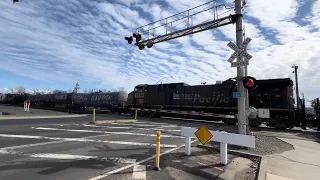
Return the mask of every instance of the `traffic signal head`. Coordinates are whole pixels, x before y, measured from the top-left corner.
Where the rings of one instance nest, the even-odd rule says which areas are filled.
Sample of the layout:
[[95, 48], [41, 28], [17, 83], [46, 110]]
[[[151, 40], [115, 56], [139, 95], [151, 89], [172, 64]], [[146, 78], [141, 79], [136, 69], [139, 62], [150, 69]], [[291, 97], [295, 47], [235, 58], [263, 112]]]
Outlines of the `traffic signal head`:
[[146, 47], [143, 45], [139, 45], [139, 49], [142, 50]]
[[248, 76], [246, 77], [244, 77], [242, 81], [243, 83], [243, 85], [246, 89], [251, 90], [255, 90], [253, 89], [257, 88], [257, 86], [256, 79], [254, 77]]
[[133, 40], [132, 36], [128, 37], [124, 37], [126, 38], [124, 39], [128, 41], [128, 44], [130, 44], [134, 41]]
[[141, 38], [141, 34], [133, 34], [133, 37], [136, 38], [136, 42], [139, 42], [140, 41], [142, 37]]
[[151, 48], [153, 46], [153, 42], [151, 41], [150, 41], [145, 45], [149, 48]]

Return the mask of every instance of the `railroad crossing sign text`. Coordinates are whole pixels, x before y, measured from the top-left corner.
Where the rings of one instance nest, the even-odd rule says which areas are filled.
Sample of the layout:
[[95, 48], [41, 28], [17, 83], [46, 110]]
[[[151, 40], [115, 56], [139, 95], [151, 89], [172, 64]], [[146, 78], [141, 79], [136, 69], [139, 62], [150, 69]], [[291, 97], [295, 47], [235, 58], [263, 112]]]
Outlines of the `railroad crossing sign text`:
[[[245, 50], [249, 43], [252, 39], [250, 38], [246, 38], [245, 40], [239, 47], [235, 44], [231, 42], [229, 42], [227, 46], [234, 50], [235, 51], [228, 60], [229, 63], [231, 63], [231, 67], [234, 67], [245, 66], [249, 65], [249, 61], [252, 57], [249, 53], [245, 52], [247, 51]], [[244, 59], [243, 61], [237, 62], [233, 62], [235, 58], [240, 58], [243, 57]]]

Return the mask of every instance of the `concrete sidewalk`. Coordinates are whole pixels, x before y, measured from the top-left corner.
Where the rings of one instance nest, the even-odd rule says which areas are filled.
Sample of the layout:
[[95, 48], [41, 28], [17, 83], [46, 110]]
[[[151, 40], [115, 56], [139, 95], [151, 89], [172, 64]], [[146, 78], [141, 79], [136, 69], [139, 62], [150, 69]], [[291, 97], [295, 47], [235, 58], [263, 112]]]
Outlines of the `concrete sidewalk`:
[[266, 179], [269, 180], [320, 180], [320, 138], [318, 142], [302, 140], [282, 138], [278, 138], [284, 141], [293, 145], [295, 149], [290, 151], [287, 151], [283, 153], [279, 154], [270, 155], [266, 157], [267, 163], [267, 170]]

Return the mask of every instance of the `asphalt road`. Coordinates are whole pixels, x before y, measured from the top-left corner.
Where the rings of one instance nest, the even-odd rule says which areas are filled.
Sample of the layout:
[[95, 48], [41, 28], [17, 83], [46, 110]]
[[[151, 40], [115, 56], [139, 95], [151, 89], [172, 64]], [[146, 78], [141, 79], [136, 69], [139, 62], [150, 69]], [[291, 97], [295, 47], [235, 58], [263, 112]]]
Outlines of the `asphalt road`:
[[[149, 118], [144, 118], [140, 117], [138, 122], [132, 123], [116, 123], [100, 125], [86, 125], [93, 117], [89, 117], [45, 119], [32, 119], [0, 120], [0, 179], [84, 179], [88, 180], [107, 179], [174, 179], [173, 177], [169, 178], [167, 174], [160, 176], [151, 170], [150, 163], [154, 165], [154, 160], [156, 140], [156, 131], [161, 130], [161, 153], [179, 153], [175, 157], [183, 155], [183, 148], [177, 149], [184, 144], [184, 140], [180, 135], [181, 126], [198, 127], [205, 125], [212, 130], [218, 130], [232, 132], [237, 132], [237, 126], [228, 126], [221, 124], [196, 121]], [[310, 139], [315, 138], [315, 134], [303, 134], [299, 131], [281, 132], [276, 132], [266, 129], [258, 128], [254, 130], [257, 133], [272, 136], [283, 136], [295, 138], [303, 138]], [[128, 116], [110, 115], [102, 115], [96, 118], [100, 120], [115, 119], [132, 119]], [[133, 162], [142, 162], [140, 166], [134, 166]], [[217, 171], [216, 174], [221, 173], [221, 168], [216, 167]], [[202, 179], [195, 173], [194, 179]]]
[[[0, 179], [87, 179], [91, 180], [100, 179], [140, 179], [146, 177], [145, 169], [150, 169], [150, 167], [140, 166], [134, 166], [133, 162], [146, 162], [154, 160], [156, 141], [156, 131], [161, 129], [161, 153], [170, 152], [176, 150], [180, 146], [184, 144], [184, 139], [179, 134], [180, 126], [167, 123], [141, 121], [134, 123], [118, 123], [99, 125], [86, 125], [91, 119], [91, 117], [79, 117], [81, 118], [43, 119], [0, 120]], [[131, 117], [110, 116], [102, 118], [110, 119], [127, 119]], [[145, 172], [135, 172], [142, 169]]]

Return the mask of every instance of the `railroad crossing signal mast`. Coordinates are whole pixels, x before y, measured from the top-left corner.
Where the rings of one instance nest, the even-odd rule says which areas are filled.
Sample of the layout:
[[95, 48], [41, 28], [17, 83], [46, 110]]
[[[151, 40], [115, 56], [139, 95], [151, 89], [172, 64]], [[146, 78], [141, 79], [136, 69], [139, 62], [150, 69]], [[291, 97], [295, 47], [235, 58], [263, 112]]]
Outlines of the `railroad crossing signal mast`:
[[[245, 101], [245, 89], [244, 84], [250, 89], [254, 82], [249, 79], [244, 80], [244, 66], [247, 66], [249, 61], [253, 57], [244, 50], [251, 40], [249, 37], [243, 43], [242, 14], [242, 9], [245, 4], [245, 0], [235, 0], [235, 14], [231, 14], [227, 16], [219, 17], [220, 16], [219, 12], [220, 8], [231, 9], [222, 4], [218, 5], [217, 6], [215, 0], [187, 10], [174, 15], [148, 24], [137, 28], [133, 36], [125, 37], [129, 44], [133, 43], [133, 38], [137, 39], [135, 44], [141, 51], [146, 47], [151, 48], [155, 44], [178, 38], [227, 25], [236, 23], [236, 45], [229, 43], [228, 46], [236, 51], [235, 52], [228, 61], [231, 63], [231, 67], [237, 67], [237, 90], [240, 94], [238, 101], [238, 126], [239, 134], [246, 134], [247, 121]], [[213, 9], [214, 17], [207, 22], [203, 22], [193, 26], [193, 17], [198, 14], [205, 12]], [[187, 28], [177, 29], [172, 24], [179, 21], [187, 21]], [[197, 8], [207, 6], [207, 5], [212, 6], [201, 11], [193, 12]], [[166, 32], [160, 35], [155, 35], [156, 30], [162, 30]], [[175, 20], [171, 20], [172, 17], [184, 16]], [[238, 62], [231, 62], [236, 58]]]

